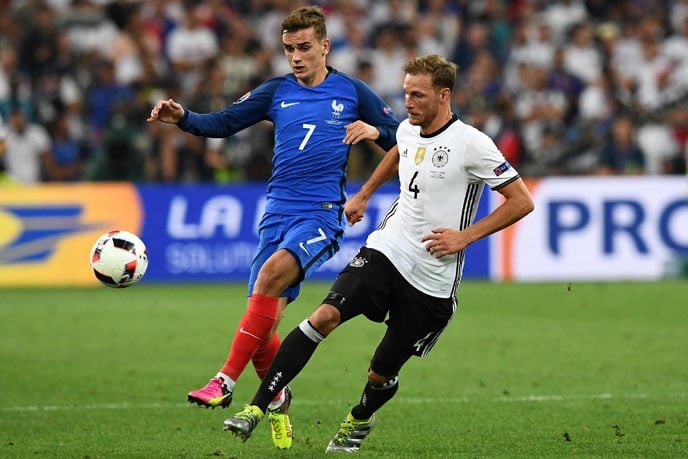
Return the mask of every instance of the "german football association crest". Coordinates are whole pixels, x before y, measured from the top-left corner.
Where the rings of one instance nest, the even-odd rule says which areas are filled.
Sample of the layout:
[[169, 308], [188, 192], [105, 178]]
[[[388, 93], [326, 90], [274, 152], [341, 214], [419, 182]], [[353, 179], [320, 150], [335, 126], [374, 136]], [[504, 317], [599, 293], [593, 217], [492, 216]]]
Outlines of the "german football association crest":
[[439, 146], [434, 149], [435, 151], [432, 158], [432, 163], [435, 167], [439, 168], [443, 167], [447, 164], [449, 157], [449, 150], [447, 147]]

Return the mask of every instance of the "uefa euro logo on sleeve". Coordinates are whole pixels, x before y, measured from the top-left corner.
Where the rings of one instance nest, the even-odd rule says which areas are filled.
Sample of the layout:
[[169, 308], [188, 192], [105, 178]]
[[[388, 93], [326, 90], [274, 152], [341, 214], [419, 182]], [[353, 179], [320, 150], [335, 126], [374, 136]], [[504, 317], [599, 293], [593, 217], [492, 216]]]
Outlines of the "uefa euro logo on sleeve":
[[493, 171], [497, 177], [501, 175], [508, 170], [511, 166], [509, 162], [505, 161], [493, 170]]

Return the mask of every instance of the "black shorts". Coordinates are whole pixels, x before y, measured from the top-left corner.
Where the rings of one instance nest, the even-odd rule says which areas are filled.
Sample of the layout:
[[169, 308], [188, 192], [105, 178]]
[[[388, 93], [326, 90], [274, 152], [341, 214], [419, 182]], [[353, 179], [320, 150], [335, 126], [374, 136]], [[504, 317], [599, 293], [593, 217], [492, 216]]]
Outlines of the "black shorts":
[[428, 295], [411, 286], [383, 254], [373, 249], [362, 247], [357, 255], [339, 274], [323, 303], [337, 307], [341, 316], [341, 323], [361, 314], [376, 322], [383, 322], [387, 317], [387, 330], [376, 350], [371, 363], [371, 369], [383, 376], [395, 376], [407, 360], [413, 355], [422, 357], [428, 354], [453, 316], [456, 309], [455, 298], [439, 298]]

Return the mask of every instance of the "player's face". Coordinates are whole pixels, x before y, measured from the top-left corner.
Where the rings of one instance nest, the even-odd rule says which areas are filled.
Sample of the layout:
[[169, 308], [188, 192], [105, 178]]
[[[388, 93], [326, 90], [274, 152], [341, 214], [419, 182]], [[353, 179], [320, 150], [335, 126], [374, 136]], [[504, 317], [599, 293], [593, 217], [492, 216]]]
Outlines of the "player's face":
[[320, 41], [316, 38], [314, 29], [311, 27], [294, 32], [286, 32], [282, 34], [282, 39], [285, 55], [288, 60], [294, 74], [298, 81], [305, 86], [315, 86], [321, 83], [324, 79], [327, 73], [326, 62], [326, 57], [329, 51], [330, 42], [328, 38]]
[[420, 126], [422, 133], [430, 133], [440, 128], [446, 121], [439, 116], [442, 102], [446, 96], [443, 91], [437, 91], [432, 85], [431, 75], [422, 73], [413, 75], [406, 74], [403, 85], [405, 96], [405, 106], [410, 124]]

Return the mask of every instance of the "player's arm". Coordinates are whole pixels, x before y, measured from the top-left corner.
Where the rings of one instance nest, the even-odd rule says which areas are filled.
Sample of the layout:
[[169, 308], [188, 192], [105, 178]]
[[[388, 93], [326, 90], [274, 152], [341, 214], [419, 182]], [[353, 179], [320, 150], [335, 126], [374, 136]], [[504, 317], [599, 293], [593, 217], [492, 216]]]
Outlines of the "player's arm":
[[369, 178], [362, 186], [360, 190], [348, 199], [344, 206], [344, 212], [350, 225], [353, 225], [361, 220], [367, 208], [367, 202], [374, 192], [382, 185], [398, 174], [399, 153], [396, 144], [390, 151], [386, 153]]
[[148, 122], [159, 121], [166, 123], [176, 124], [182, 130], [198, 136], [217, 138], [227, 137], [264, 119], [268, 119], [268, 113], [274, 92], [281, 81], [277, 79], [273, 79], [264, 83], [222, 111], [201, 114], [184, 107], [172, 99], [158, 101], [151, 111]]
[[518, 176], [516, 179], [496, 190], [505, 198], [504, 202], [489, 214], [464, 230], [460, 230], [449, 228], [434, 228], [431, 233], [423, 237], [422, 242], [426, 243], [426, 250], [437, 258], [458, 252], [464, 249], [473, 242], [488, 236], [513, 224], [534, 210], [534, 204], [530, 193], [522, 179]]
[[360, 119], [347, 127], [345, 142], [350, 143], [355, 143], [365, 139], [372, 140], [385, 151], [389, 151], [396, 143], [396, 133], [399, 123], [388, 104], [361, 81], [353, 79], [352, 82], [356, 90], [358, 98], [358, 110]]

